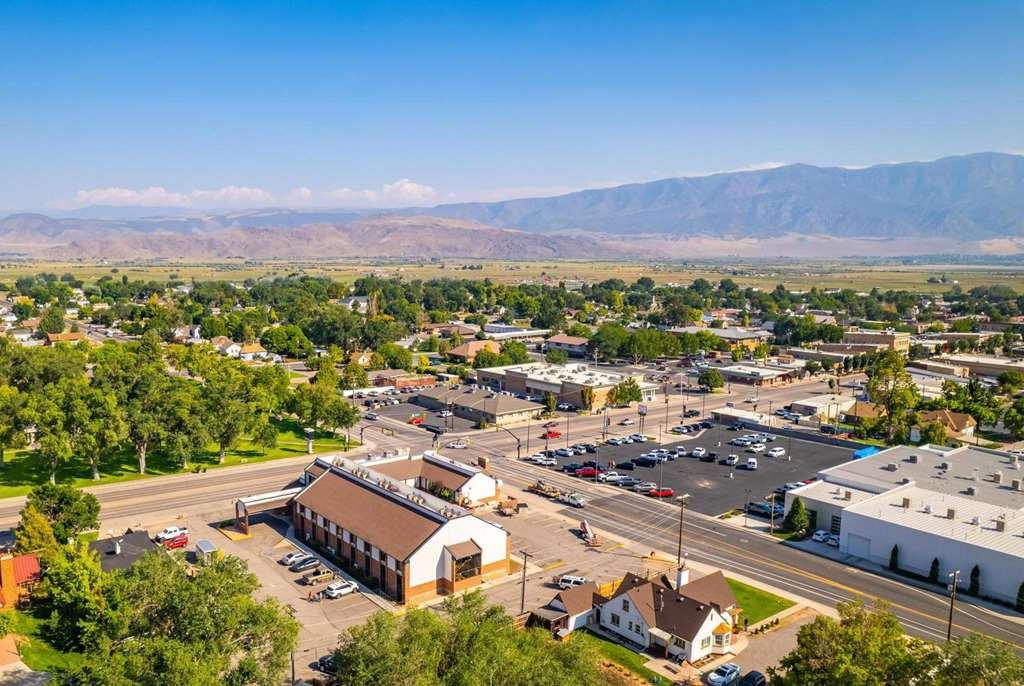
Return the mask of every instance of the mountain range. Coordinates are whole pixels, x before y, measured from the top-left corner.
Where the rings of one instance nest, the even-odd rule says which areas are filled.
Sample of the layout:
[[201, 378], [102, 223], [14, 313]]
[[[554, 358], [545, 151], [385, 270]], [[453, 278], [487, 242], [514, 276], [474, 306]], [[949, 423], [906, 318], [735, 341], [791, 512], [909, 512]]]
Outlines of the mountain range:
[[81, 259], [357, 257], [602, 258], [657, 259], [721, 255], [765, 256], [874, 255], [974, 252], [1021, 252], [1024, 247], [1024, 156], [999, 153], [980, 153], [924, 162], [887, 164], [858, 169], [793, 164], [766, 170], [721, 173], [702, 177], [676, 178], [583, 191], [551, 197], [392, 210], [335, 210], [269, 209], [201, 214], [148, 208], [85, 208], [57, 217], [22, 212], [0, 219], [0, 253], [59, 259]]

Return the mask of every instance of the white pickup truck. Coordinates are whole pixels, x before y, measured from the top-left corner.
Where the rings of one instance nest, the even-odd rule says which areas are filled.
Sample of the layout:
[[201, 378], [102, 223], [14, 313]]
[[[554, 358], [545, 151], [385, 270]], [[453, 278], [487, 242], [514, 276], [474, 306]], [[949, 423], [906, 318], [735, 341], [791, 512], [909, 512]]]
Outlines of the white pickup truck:
[[170, 526], [157, 533], [154, 538], [155, 541], [160, 542], [167, 540], [173, 539], [179, 536], [188, 534], [188, 529], [185, 527]]
[[574, 492], [570, 492], [568, 493], [563, 493], [558, 496], [558, 501], [576, 508], [584, 508], [585, 502], [581, 494]]

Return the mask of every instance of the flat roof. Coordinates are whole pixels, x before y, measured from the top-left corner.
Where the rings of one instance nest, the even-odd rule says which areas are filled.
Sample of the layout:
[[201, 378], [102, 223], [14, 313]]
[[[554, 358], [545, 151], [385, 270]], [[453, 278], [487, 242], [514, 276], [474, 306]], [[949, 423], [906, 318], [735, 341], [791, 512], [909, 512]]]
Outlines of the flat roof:
[[719, 371], [732, 374], [757, 378], [772, 378], [790, 373], [793, 370], [767, 367], [760, 367], [749, 365], [736, 364], [723, 367]]
[[1024, 361], [1003, 357], [983, 355], [952, 354], [940, 356], [934, 361], [970, 364], [977, 364], [998, 365], [1010, 367], [1015, 367], [1024, 365]]
[[826, 408], [831, 405], [841, 405], [846, 403], [852, 404], [857, 402], [855, 397], [851, 396], [845, 396], [834, 394], [823, 394], [792, 401], [792, 404], [820, 408]]
[[[848, 512], [925, 532], [953, 540], [1018, 557], [1024, 557], [1024, 512], [981, 502], [974, 498], [940, 493], [911, 484], [865, 500], [847, 508]], [[999, 531], [996, 524], [1003, 521], [1004, 531]], [[909, 499], [909, 507], [903, 507], [903, 498]], [[953, 519], [947, 517], [950, 509], [954, 510]]]
[[771, 336], [770, 332], [763, 329], [746, 329], [739, 327], [730, 327], [716, 328], [697, 326], [687, 326], [685, 327], [671, 327], [665, 330], [671, 333], [683, 333], [694, 334], [703, 331], [713, 334], [725, 340], [739, 340], [764, 339]]
[[555, 384], [570, 383], [597, 387], [615, 385], [624, 380], [628, 375], [600, 370], [583, 363], [573, 363], [560, 365], [543, 362], [525, 363], [525, 364], [486, 368], [479, 370], [487, 373], [503, 375], [510, 373], [525, 375], [528, 379]]
[[[967, 497], [970, 501], [1017, 510], [1024, 509], [1024, 491], [1013, 491], [1012, 484], [1013, 479], [1024, 479], [1024, 461], [1018, 461], [1018, 468], [1014, 470], [1011, 456], [1004, 452], [969, 446], [951, 449], [941, 449], [934, 447], [897, 446], [866, 457], [841, 464], [819, 472], [821, 479], [839, 484], [847, 484], [880, 493], [904, 484], [905, 479], [912, 481], [919, 487], [941, 494]], [[993, 476], [1001, 471], [1001, 483], [996, 483]], [[974, 488], [975, 495], [967, 496], [967, 488]], [[891, 464], [897, 465], [894, 471], [887, 467]], [[948, 463], [948, 470], [941, 466]], [[916, 455], [916, 463], [910, 460]]]
[[[821, 502], [831, 502], [838, 506], [847, 507], [879, 495], [875, 492], [848, 486], [841, 486], [824, 481], [815, 481], [802, 487], [794, 489], [790, 492], [794, 497], [798, 496], [803, 499]], [[845, 495], [848, 491], [851, 496], [848, 500]]]
[[436, 401], [472, 409], [496, 416], [527, 411], [540, 411], [544, 409], [544, 405], [509, 395], [503, 395], [487, 389], [464, 389], [431, 388], [417, 392], [418, 396], [426, 397]]

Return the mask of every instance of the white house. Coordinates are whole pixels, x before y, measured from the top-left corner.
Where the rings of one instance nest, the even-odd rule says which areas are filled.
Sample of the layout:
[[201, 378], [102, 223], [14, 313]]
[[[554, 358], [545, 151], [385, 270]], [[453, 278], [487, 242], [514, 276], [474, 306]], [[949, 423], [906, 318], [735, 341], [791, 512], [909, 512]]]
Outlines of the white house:
[[225, 336], [217, 336], [210, 341], [214, 348], [223, 355], [230, 357], [237, 357], [241, 354], [242, 347], [237, 343]]

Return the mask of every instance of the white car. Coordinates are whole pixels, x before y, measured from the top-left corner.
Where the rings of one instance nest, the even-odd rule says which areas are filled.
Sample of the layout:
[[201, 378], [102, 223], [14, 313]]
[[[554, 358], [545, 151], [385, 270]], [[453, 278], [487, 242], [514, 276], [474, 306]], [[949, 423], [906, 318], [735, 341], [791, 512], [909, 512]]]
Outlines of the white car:
[[839, 548], [840, 539], [838, 535], [831, 534], [825, 543], [829, 546]]
[[684, 457], [688, 454], [686, 448], [682, 446], [678, 446], [675, 450], [675, 455], [678, 457]]
[[624, 476], [615, 471], [609, 471], [597, 474], [597, 480], [600, 482], [614, 483], [623, 478]]
[[647, 441], [647, 437], [643, 434], [639, 433], [630, 434], [630, 438], [636, 443], [643, 443]]
[[658, 487], [656, 483], [649, 481], [637, 483], [633, 486], [633, 490], [639, 492], [649, 491], [654, 489]]
[[623, 445], [625, 441], [621, 438], [614, 437], [609, 439], [605, 442], [610, 445]]
[[287, 554], [278, 561], [281, 565], [289, 566], [304, 559], [310, 555], [301, 551], [294, 551]]
[[829, 536], [829, 532], [821, 529], [819, 529], [812, 534], [811, 539], [815, 542], [823, 543], [826, 542]]
[[445, 418], [447, 418], [453, 416], [452, 412], [447, 410], [443, 410], [439, 412], [438, 413], [438, 417]]
[[780, 447], [775, 447], [769, 450], [768, 450], [766, 454], [768, 457], [777, 458], [785, 456], [786, 452], [784, 448]]
[[739, 456], [735, 454], [730, 454], [724, 459], [724, 464], [728, 466], [737, 466], [739, 463]]
[[760, 453], [765, 451], [765, 446], [759, 443], [755, 443], [747, 448], [745, 452], [754, 453]]
[[556, 455], [564, 457], [571, 457], [575, 455], [575, 451], [569, 448], [560, 448], [555, 451]]
[[187, 527], [170, 526], [157, 533], [153, 540], [159, 542], [175, 538], [182, 535], [187, 535], [188, 531]]
[[696, 447], [691, 451], [690, 455], [699, 458], [704, 456], [707, 454], [707, 450], [702, 447]]
[[345, 580], [339, 580], [331, 583], [326, 586], [323, 591], [324, 596], [331, 598], [338, 598], [358, 591], [358, 587], [354, 582]]
[[582, 586], [588, 582], [587, 578], [585, 577], [573, 575], [564, 575], [559, 578], [558, 585], [560, 589], [565, 590], [578, 586]]
[[627, 417], [627, 418], [622, 419], [619, 423], [620, 426], [629, 426], [635, 424], [635, 420]]
[[446, 444], [446, 448], [453, 449], [465, 449], [469, 446], [465, 440], [458, 440], [452, 441]]

